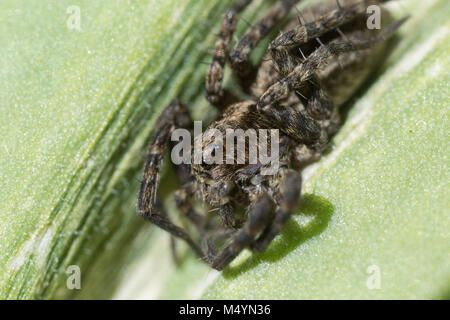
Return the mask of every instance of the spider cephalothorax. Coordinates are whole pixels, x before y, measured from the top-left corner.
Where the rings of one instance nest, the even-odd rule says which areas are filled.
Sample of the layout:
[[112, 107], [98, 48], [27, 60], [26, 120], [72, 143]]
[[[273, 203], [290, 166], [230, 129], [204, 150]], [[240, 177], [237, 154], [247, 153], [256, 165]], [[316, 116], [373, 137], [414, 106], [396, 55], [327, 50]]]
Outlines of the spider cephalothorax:
[[[172, 146], [171, 135], [175, 129], [193, 130], [193, 123], [185, 105], [175, 100], [160, 115], [149, 146], [138, 202], [138, 213], [176, 237], [185, 240], [200, 258], [218, 270], [224, 269], [245, 247], [260, 252], [265, 250], [295, 210], [300, 195], [301, 183], [300, 170], [309, 163], [318, 159], [330, 142], [330, 138], [339, 128], [339, 108], [360, 86], [377, 64], [385, 48], [385, 41], [406, 19], [391, 23], [390, 15], [384, 9], [381, 30], [369, 30], [366, 23], [368, 5], [380, 5], [383, 1], [369, 0], [343, 1], [327, 0], [295, 18], [269, 45], [266, 56], [257, 68], [250, 64], [249, 55], [259, 42], [285, 19], [298, 1], [292, 0], [279, 0], [260, 22], [249, 28], [230, 53], [230, 46], [238, 15], [251, 1], [240, 0], [225, 14], [213, 59], [206, 77], [206, 97], [220, 112], [219, 118], [208, 126], [226, 138], [228, 130], [277, 130], [277, 171], [270, 174], [263, 173], [270, 164], [248, 161], [252, 152], [258, 154], [261, 144], [252, 142], [251, 136], [244, 136], [245, 151], [239, 156], [245, 161], [238, 162], [239, 152], [233, 148], [230, 153], [235, 162], [212, 163], [203, 158], [200, 162], [184, 163], [174, 166], [181, 186], [175, 193], [176, 203], [183, 216], [195, 226], [196, 236], [184, 228], [176, 226], [165, 213], [156, 196], [163, 157], [166, 149]], [[223, 70], [228, 60], [236, 79], [251, 98], [241, 102], [227, 90], [222, 88]], [[198, 198], [217, 211], [219, 215], [201, 214], [195, 211], [190, 198]], [[219, 141], [203, 135], [197, 137], [205, 149]], [[271, 136], [268, 143], [271, 156], [275, 150], [271, 143], [275, 138]], [[237, 208], [247, 208], [244, 214], [237, 214]], [[227, 159], [225, 147], [220, 158]], [[221, 249], [217, 250], [217, 244], [222, 242]], [[195, 159], [193, 147], [191, 159]]]

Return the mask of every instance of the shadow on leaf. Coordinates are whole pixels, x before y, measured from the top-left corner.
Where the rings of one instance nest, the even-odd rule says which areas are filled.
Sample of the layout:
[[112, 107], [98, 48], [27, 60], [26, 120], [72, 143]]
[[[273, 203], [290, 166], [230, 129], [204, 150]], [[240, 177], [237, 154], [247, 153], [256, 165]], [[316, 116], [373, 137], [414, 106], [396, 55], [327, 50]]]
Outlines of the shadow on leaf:
[[260, 254], [254, 253], [247, 259], [238, 265], [226, 268], [222, 273], [225, 279], [234, 278], [247, 271], [252, 269], [262, 262], [275, 262], [280, 260], [300, 245], [313, 237], [318, 235], [326, 229], [334, 211], [333, 205], [325, 198], [311, 194], [304, 194], [301, 199], [301, 203], [296, 214], [296, 218], [290, 220], [283, 229], [281, 236], [274, 240], [274, 241], [265, 252]]

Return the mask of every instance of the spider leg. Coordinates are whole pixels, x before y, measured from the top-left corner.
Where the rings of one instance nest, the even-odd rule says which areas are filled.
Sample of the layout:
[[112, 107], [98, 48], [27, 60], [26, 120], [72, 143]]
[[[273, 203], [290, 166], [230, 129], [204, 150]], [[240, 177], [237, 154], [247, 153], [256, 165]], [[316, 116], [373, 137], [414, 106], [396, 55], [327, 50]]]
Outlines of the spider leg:
[[[359, 14], [363, 13], [365, 9], [363, 3], [354, 4], [343, 9], [337, 0], [337, 9], [321, 16], [317, 20], [315, 17], [313, 22], [306, 23], [305, 17], [301, 20], [302, 13], [298, 12], [298, 20], [299, 24], [289, 30], [282, 33], [270, 42], [268, 49], [271, 59], [275, 63], [278, 73], [284, 77], [292, 71], [299, 63], [301, 59], [295, 55], [291, 54], [290, 49], [296, 46], [304, 61], [306, 58], [300, 45], [305, 44], [312, 39], [316, 39], [320, 42], [319, 36], [330, 31], [351, 20]], [[314, 12], [319, 11], [323, 4], [321, 3], [308, 10]]]
[[213, 261], [217, 254], [218, 249], [215, 243], [217, 241], [226, 241], [236, 233], [236, 230], [226, 229], [221, 229], [212, 234], [205, 236], [202, 244], [207, 256], [208, 261]]
[[241, 227], [243, 222], [240, 220], [235, 218], [233, 214], [233, 206], [229, 203], [225, 203], [227, 204], [220, 205], [219, 208], [219, 212], [222, 222], [225, 227], [235, 229]]
[[215, 248], [213, 245], [209, 244], [208, 252], [209, 262], [214, 269], [221, 270], [227, 266], [241, 251], [252, 243], [257, 235], [263, 230], [273, 215], [275, 205], [271, 198], [265, 193], [261, 193], [254, 201], [249, 210], [247, 219], [242, 228], [235, 232], [230, 238], [228, 243], [222, 248], [218, 254], [215, 254]]
[[325, 120], [331, 118], [335, 109], [334, 103], [330, 98], [317, 77], [313, 76], [311, 80], [318, 84], [314, 87], [310, 97], [307, 102], [305, 108], [310, 116], [314, 119], [319, 120]]
[[223, 226], [227, 228], [236, 229], [241, 227], [243, 222], [235, 217], [234, 212], [234, 206], [231, 201], [232, 197], [230, 195], [234, 188], [235, 188], [235, 184], [231, 181], [224, 181], [224, 182], [216, 184], [216, 188], [217, 188], [215, 192], [218, 194], [220, 199], [219, 212], [222, 223]]
[[307, 110], [298, 110], [298, 105], [299, 101], [297, 100], [293, 103], [287, 104], [285, 103], [277, 105], [271, 108], [267, 108], [262, 115], [269, 121], [275, 125], [281, 131], [288, 136], [299, 142], [308, 144], [309, 145], [319, 140], [321, 135], [321, 129], [319, 121], [312, 118], [309, 114]]
[[324, 15], [312, 22], [300, 24], [289, 30], [281, 34], [270, 43], [269, 47], [269, 51], [281, 74], [285, 75], [292, 71], [292, 64], [290, 55], [288, 53], [288, 49], [292, 47], [304, 44], [313, 39], [317, 38], [330, 31], [337, 29], [344, 24], [351, 21], [356, 17], [365, 14], [367, 6], [372, 3], [377, 3], [381, 1], [372, 0], [370, 1], [361, 1], [344, 7], [343, 8], [337, 0], [337, 9], [330, 12]]
[[330, 137], [336, 133], [339, 128], [340, 122], [340, 117], [338, 108], [329, 96], [323, 86], [320, 83], [313, 91], [311, 96], [308, 100], [305, 107], [309, 115], [319, 123], [321, 129], [320, 138], [311, 145], [307, 145], [307, 148], [311, 148], [312, 153], [315, 154], [320, 153], [328, 147], [330, 142]]
[[143, 177], [140, 188], [137, 208], [139, 213], [144, 213], [151, 212], [156, 199], [156, 192], [159, 185], [160, 172], [161, 170], [164, 154], [168, 147], [172, 131], [175, 129], [177, 118], [190, 120], [189, 114], [187, 112], [186, 107], [179, 102], [174, 100], [165, 108], [157, 120], [153, 133], [148, 146], [148, 150], [144, 168]]
[[[317, 138], [318, 139], [307, 144], [303, 143], [298, 144], [293, 148], [290, 156], [296, 169], [302, 169], [307, 165], [320, 159], [323, 151], [329, 147], [332, 135], [334, 135], [339, 128], [340, 122], [340, 115], [337, 107], [327, 93], [323, 86], [319, 83], [313, 90], [310, 96], [305, 103], [305, 108], [309, 116], [314, 119], [320, 128], [320, 133]], [[317, 78], [315, 81], [319, 81]]]
[[193, 195], [195, 191], [194, 181], [191, 181], [175, 191], [174, 196], [176, 205], [181, 214], [194, 224], [197, 228], [201, 235], [205, 234], [208, 230], [218, 229], [220, 226], [213, 221], [208, 219], [204, 216], [198, 213], [193, 207], [189, 200]]
[[[279, 50], [277, 49], [296, 46], [304, 44], [313, 39], [317, 38], [330, 31], [338, 29], [341, 26], [351, 21], [357, 16], [366, 15], [367, 6], [383, 3], [390, 0], [360, 0], [360, 1], [343, 7], [338, 0], [336, 0], [336, 5], [337, 9], [331, 11], [323, 15], [314, 21], [302, 24], [301, 23], [293, 28], [281, 34], [272, 41], [269, 46], [269, 50]], [[315, 11], [314, 7], [310, 10]]]
[[251, 244], [251, 249], [257, 252], [263, 252], [275, 237], [275, 236], [279, 234], [283, 227], [290, 218], [297, 205], [301, 190], [301, 175], [296, 171], [289, 169], [285, 169], [280, 172], [281, 179], [279, 183], [279, 199], [277, 199], [277, 210], [276, 208], [275, 216], [272, 221], [264, 230], [257, 240]]
[[287, 16], [291, 9], [299, 0], [279, 0], [274, 6], [267, 15], [262, 18], [258, 23], [248, 29], [230, 54], [231, 65], [234, 73], [240, 77], [244, 77], [251, 73], [252, 68], [249, 60], [249, 56], [251, 52], [257, 45], [281, 20]]
[[172, 223], [169, 218], [164, 215], [153, 213], [144, 213], [146, 214], [141, 214], [143, 217], [152, 223], [171, 234], [174, 238], [179, 238], [185, 241], [202, 260], [206, 260], [204, 254], [200, 247], [196, 244], [186, 231]]
[[322, 155], [321, 152], [317, 151], [310, 147], [304, 144], [299, 144], [292, 150], [291, 157], [291, 164], [295, 169], [300, 170], [301, 170], [307, 166], [320, 159], [321, 155]]
[[336, 40], [332, 41], [325, 46], [320, 46], [301, 64], [294, 68], [294, 70], [281, 80], [271, 86], [259, 99], [257, 106], [260, 111], [265, 112], [270, 109], [272, 104], [283, 99], [287, 98], [290, 92], [299, 88], [306, 81], [312, 78], [315, 71], [327, 64], [328, 57], [337, 56], [347, 52], [361, 50], [369, 48], [379, 42], [388, 38], [405, 22], [408, 17], [406, 17], [394, 22], [377, 35], [371, 38], [365, 40], [351, 41], [342, 41]]
[[[180, 263], [176, 250], [176, 244], [175, 237], [171, 235], [170, 236], [170, 249], [174, 263], [178, 266]], [[168, 217], [167, 211], [166, 211], [159, 198], [158, 196], [156, 199], [155, 206], [155, 208], [161, 215], [162, 216], [167, 219]]]
[[230, 93], [222, 89], [222, 85], [224, 73], [224, 67], [229, 53], [232, 37], [236, 28], [237, 20], [237, 15], [253, 0], [241, 0], [235, 2], [231, 8], [231, 9], [226, 12], [220, 29], [219, 37], [216, 42], [215, 47], [215, 51], [212, 62], [209, 67], [206, 78], [206, 97], [211, 104], [219, 108], [222, 108], [230, 103], [233, 98]]
[[137, 207], [138, 214], [157, 226], [171, 234], [173, 236], [184, 240], [194, 251], [198, 256], [205, 260], [204, 255], [201, 249], [193, 240], [185, 230], [173, 224], [167, 214], [163, 212], [163, 208], [157, 202], [157, 190], [159, 185], [160, 173], [164, 154], [170, 142], [171, 134], [175, 128], [190, 128], [192, 121], [185, 105], [176, 100], [174, 100], [165, 108], [157, 120], [153, 135], [149, 144], [147, 157], [145, 163], [143, 177], [140, 188]]

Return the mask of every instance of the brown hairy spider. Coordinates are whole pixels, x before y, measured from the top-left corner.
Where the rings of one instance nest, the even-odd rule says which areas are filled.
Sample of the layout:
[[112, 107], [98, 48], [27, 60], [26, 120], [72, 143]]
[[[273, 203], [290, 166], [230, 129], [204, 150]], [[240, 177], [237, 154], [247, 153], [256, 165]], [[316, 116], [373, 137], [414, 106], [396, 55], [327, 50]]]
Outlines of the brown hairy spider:
[[[209, 125], [225, 135], [227, 129], [279, 129], [279, 169], [275, 175], [262, 175], [263, 164], [208, 164], [205, 160], [199, 163], [174, 165], [181, 186], [175, 193], [176, 204], [186, 221], [191, 222], [195, 232], [175, 225], [165, 212], [157, 196], [157, 192], [164, 153], [173, 147], [170, 134], [178, 127], [193, 131], [193, 123], [185, 105], [176, 100], [169, 104], [159, 117], [149, 145], [137, 206], [138, 213], [173, 236], [184, 240], [202, 260], [218, 270], [222, 270], [245, 248], [258, 252], [264, 251], [289, 219], [296, 207], [301, 191], [301, 169], [319, 158], [340, 126], [339, 107], [350, 98], [366, 79], [383, 56], [387, 40], [407, 18], [393, 22], [387, 11], [382, 10], [382, 30], [369, 30], [366, 25], [368, 15], [366, 11], [369, 5], [378, 5], [387, 1], [359, 0], [355, 2], [330, 0], [314, 6], [287, 25], [283, 32], [270, 43], [267, 54], [257, 69], [249, 61], [249, 55], [261, 40], [282, 23], [298, 1], [292, 0], [278, 0], [261, 21], [249, 28], [231, 52], [231, 39], [237, 23], [237, 16], [252, 0], [240, 0], [225, 14], [216, 45], [214, 56], [206, 77], [206, 97], [221, 113], [218, 119]], [[240, 102], [222, 86], [224, 66], [229, 61], [235, 77], [244, 91], [254, 98]], [[190, 200], [195, 197], [218, 211], [220, 215], [200, 214], [194, 208]], [[245, 158], [257, 146], [246, 143]], [[248, 208], [244, 213], [238, 214], [238, 208]]]

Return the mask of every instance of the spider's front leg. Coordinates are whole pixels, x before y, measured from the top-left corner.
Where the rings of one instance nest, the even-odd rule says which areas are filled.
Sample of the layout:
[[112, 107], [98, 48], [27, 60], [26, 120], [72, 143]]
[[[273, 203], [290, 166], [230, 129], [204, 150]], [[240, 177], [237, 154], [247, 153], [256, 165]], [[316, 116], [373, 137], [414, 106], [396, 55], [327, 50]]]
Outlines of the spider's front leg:
[[[164, 154], [170, 143], [172, 131], [178, 128], [191, 128], [192, 124], [191, 118], [185, 105], [174, 99], [163, 111], [157, 120], [153, 135], [150, 141], [146, 160], [138, 199], [137, 210], [139, 214], [152, 223], [168, 232], [173, 236], [184, 240], [194, 251], [200, 257], [204, 260], [204, 255], [201, 249], [184, 229], [173, 224], [168, 215], [162, 212], [163, 208], [157, 204], [157, 190], [159, 185], [160, 175]], [[184, 171], [183, 167], [178, 167]]]
[[303, 84], [314, 76], [315, 72], [327, 64], [330, 57], [337, 56], [349, 52], [367, 49], [379, 42], [387, 39], [406, 21], [408, 17], [404, 17], [390, 25], [376, 36], [367, 39], [361, 40], [346, 41], [334, 40], [327, 44], [319, 47], [291, 72], [285, 77], [271, 86], [259, 99], [257, 105], [259, 110], [263, 112], [271, 109], [271, 105], [281, 100], [286, 99], [291, 92], [299, 89]]
[[185, 217], [195, 225], [200, 235], [204, 235], [207, 231], [214, 230], [219, 228], [219, 224], [212, 220], [198, 213], [191, 204], [190, 199], [193, 198], [196, 189], [194, 180], [183, 185], [174, 193], [174, 197], [176, 205], [181, 214]]
[[313, 90], [311, 96], [306, 103], [305, 109], [310, 117], [316, 121], [317, 121], [321, 129], [320, 137], [313, 143], [306, 146], [310, 149], [313, 154], [321, 154], [329, 145], [330, 137], [336, 133], [340, 124], [340, 117], [338, 108], [329, 96], [323, 86], [317, 78], [317, 86]]
[[267, 226], [259, 237], [251, 244], [250, 248], [257, 252], [264, 252], [268, 246], [272, 241], [280, 232], [285, 224], [289, 220], [297, 206], [301, 191], [301, 185], [302, 181], [300, 173], [291, 169], [283, 169], [280, 173], [280, 181], [278, 186], [279, 190], [279, 195], [277, 201], [277, 209], [274, 217], [271, 223]]
[[255, 241], [255, 237], [261, 232], [262, 232], [273, 217], [275, 205], [271, 198], [265, 193], [261, 193], [254, 201], [250, 207], [247, 219], [242, 228], [235, 232], [230, 238], [228, 243], [222, 248], [218, 254], [215, 254], [215, 248], [210, 246], [208, 249], [208, 256], [210, 265], [217, 270], [221, 270], [227, 266], [243, 249], [250, 246]]
[[[297, 47], [315, 39], [332, 30], [338, 30], [340, 33], [339, 27], [351, 21], [356, 17], [366, 14], [366, 8], [371, 4], [376, 4], [380, 2], [379, 0], [360, 1], [356, 3], [343, 7], [340, 5], [339, 0], [336, 0], [336, 9], [320, 17], [314, 21], [307, 23], [300, 24], [289, 30], [281, 34], [271, 42], [268, 48], [272, 59], [275, 62], [280, 73], [285, 76], [292, 71], [292, 67], [297, 60], [288, 53], [289, 48]], [[322, 4], [320, 4], [310, 10], [314, 11], [320, 11], [319, 9]]]

